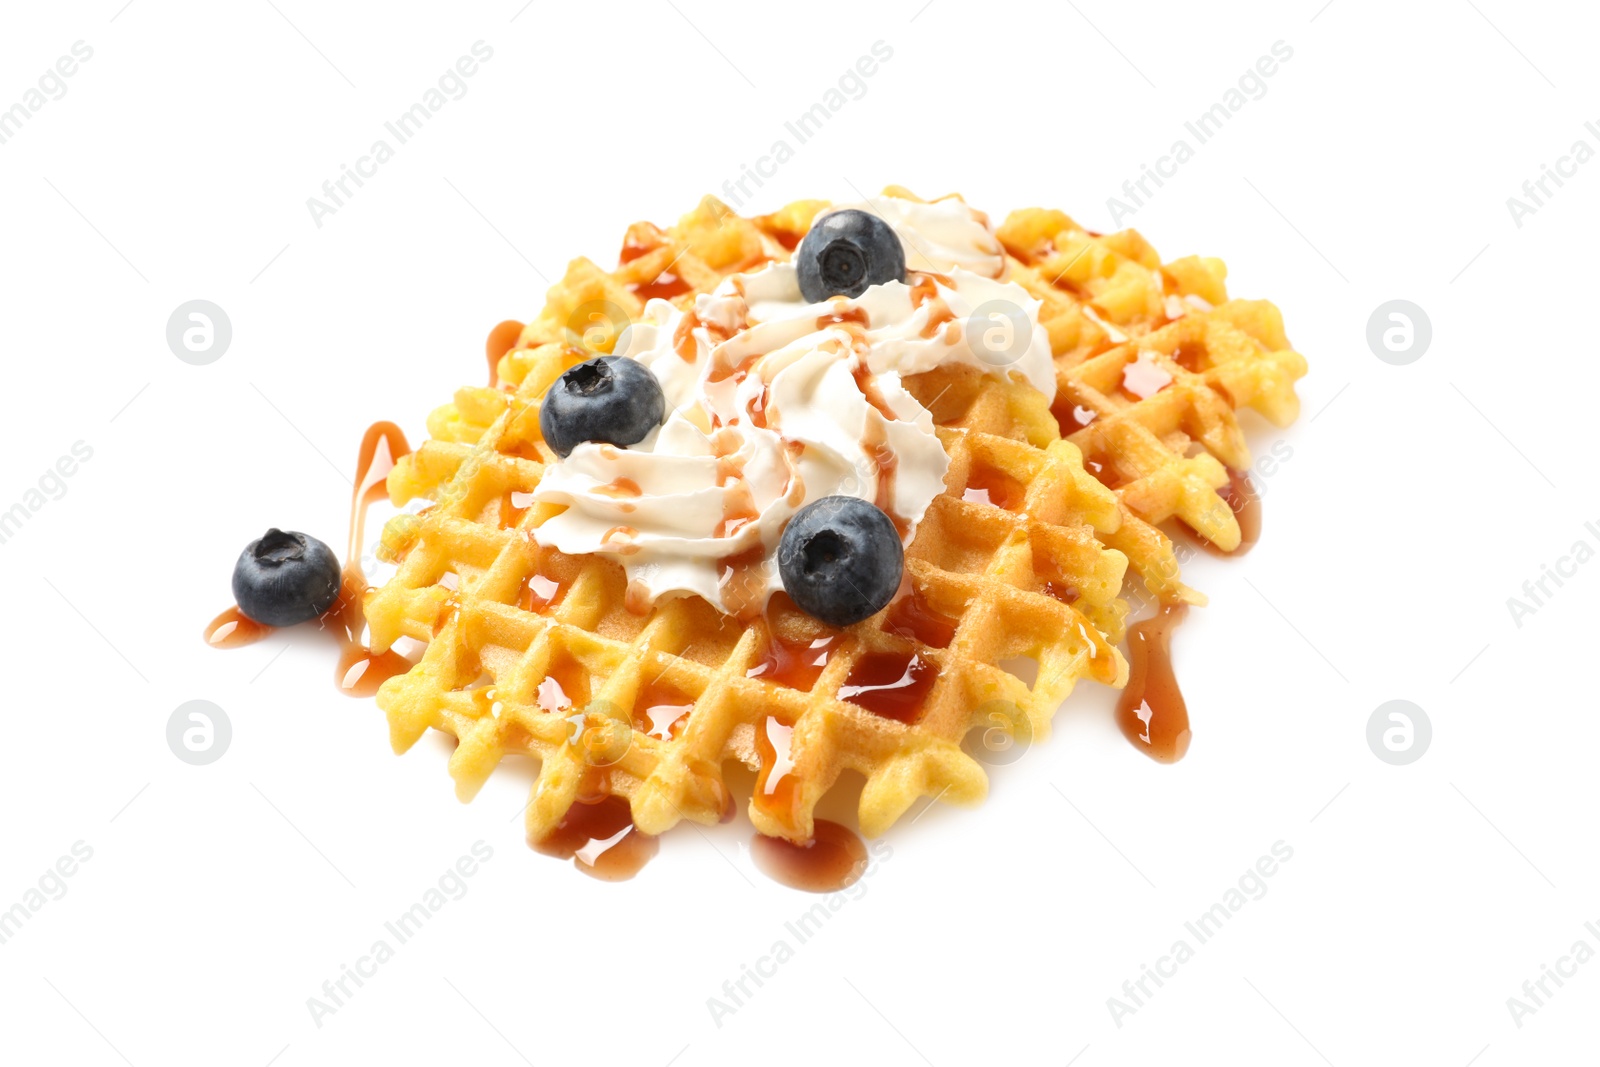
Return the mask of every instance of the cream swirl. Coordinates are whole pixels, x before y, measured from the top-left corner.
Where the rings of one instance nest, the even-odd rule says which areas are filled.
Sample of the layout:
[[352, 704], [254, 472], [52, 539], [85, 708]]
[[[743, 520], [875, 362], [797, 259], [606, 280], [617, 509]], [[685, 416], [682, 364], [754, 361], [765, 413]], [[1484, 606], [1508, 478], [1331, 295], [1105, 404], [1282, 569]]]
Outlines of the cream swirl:
[[843, 494], [873, 502], [888, 512], [908, 545], [933, 498], [943, 491], [948, 460], [928, 412], [903, 386], [903, 377], [955, 362], [1001, 377], [1019, 375], [1050, 398], [1056, 390], [1048, 340], [1038, 321], [1039, 305], [1019, 285], [999, 280], [1005, 261], [998, 242], [981, 217], [956, 199], [927, 204], [885, 196], [871, 206], [894, 226], [907, 256], [908, 280], [873, 286], [858, 297], [806, 303], [791, 263], [729, 277], [686, 312], [655, 299], [619, 339], [615, 351], [650, 366], [662, 385], [670, 412], [660, 428], [631, 448], [585, 442], [547, 469], [533, 495], [539, 501], [567, 506], [532, 530], [536, 542], [569, 553], [600, 553], [620, 560], [629, 578], [629, 604], [638, 609], [660, 597], [695, 593], [730, 615], [757, 612], [783, 584], [774, 557], [784, 526], [797, 509], [821, 497]]

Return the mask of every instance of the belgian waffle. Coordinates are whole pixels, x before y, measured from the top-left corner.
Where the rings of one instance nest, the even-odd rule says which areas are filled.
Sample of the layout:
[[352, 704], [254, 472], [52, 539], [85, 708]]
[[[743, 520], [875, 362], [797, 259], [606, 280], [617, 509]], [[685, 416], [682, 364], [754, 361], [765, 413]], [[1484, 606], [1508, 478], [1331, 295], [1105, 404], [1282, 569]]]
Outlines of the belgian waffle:
[[498, 361], [499, 388], [466, 388], [428, 419], [429, 440], [392, 470], [388, 489], [397, 505], [422, 496], [434, 506], [386, 525], [380, 554], [398, 563], [397, 573], [365, 602], [373, 647], [381, 651], [403, 636], [428, 643], [420, 663], [378, 691], [397, 752], [406, 750], [431, 726], [459, 739], [449, 766], [463, 800], [474, 795], [503, 755], [525, 753], [541, 761], [526, 817], [530, 838], [557, 831], [574, 802], [625, 797], [640, 831], [658, 834], [683, 818], [712, 824], [733, 810], [721, 765], [732, 758], [759, 770], [749, 813], [760, 832], [801, 842], [812, 837], [814, 805], [846, 769], [865, 776], [858, 819], [868, 836], [882, 832], [921, 795], [970, 805], [985, 796], [986, 776], [961, 742], [975, 726], [1038, 737], [1079, 677], [1122, 686], [1128, 667], [1119, 651], [1127, 608], [1120, 595], [1128, 558], [1107, 543], [1123, 523], [1127, 505], [1086, 471], [1079, 444], [1062, 439], [1044, 397], [1027, 384], [949, 367], [910, 378], [906, 386], [930, 408], [950, 460], [945, 492], [934, 500], [909, 547], [902, 594], [878, 615], [842, 630], [827, 627], [776, 596], [764, 617], [741, 624], [697, 598], [665, 599], [642, 615], [628, 609], [623, 568], [602, 556], [570, 556], [536, 545], [529, 532], [558, 509], [527, 498], [554, 456], [539, 435], [539, 399], [566, 367], [612, 347], [620, 327], [654, 294], [684, 305], [732, 272], [787, 258], [823, 203], [805, 202], [750, 220], [709, 198], [669, 231], [642, 223], [630, 228], [615, 271], [576, 259], [514, 348]]

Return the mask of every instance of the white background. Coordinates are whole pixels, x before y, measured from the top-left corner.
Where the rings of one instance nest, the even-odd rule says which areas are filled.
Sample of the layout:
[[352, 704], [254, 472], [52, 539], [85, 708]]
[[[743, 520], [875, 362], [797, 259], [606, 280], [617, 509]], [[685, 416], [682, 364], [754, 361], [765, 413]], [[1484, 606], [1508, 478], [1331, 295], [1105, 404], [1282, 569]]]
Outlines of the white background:
[[[1598, 923], [1592, 598], [1600, 564], [1586, 564], [1518, 627], [1505, 603], [1600, 520], [1592, 479], [1594, 241], [1600, 162], [1587, 165], [1518, 228], [1505, 202], [1597, 120], [1593, 17], [1572, 4], [1296, 0], [1292, 3], [748, 3], [317, 5], [300, 0], [103, 0], [8, 8], [0, 19], [0, 107], [10, 106], [79, 39], [94, 55], [0, 152], [0, 327], [6, 389], [0, 511], [19, 501], [77, 440], [94, 454], [0, 551], [7, 643], [0, 910], [17, 902], [80, 839], [94, 854], [0, 951], [0, 1059], [91, 1064], [536, 1063], [1039, 1063], [1508, 1064], [1591, 1059], [1600, 962], [1584, 966], [1518, 1028], [1505, 1002]], [[457, 804], [437, 738], [396, 759], [376, 705], [336, 695], [328, 646], [293, 634], [226, 654], [201, 644], [241, 546], [274, 524], [340, 543], [360, 430], [393, 417], [418, 441], [426, 413], [483, 374], [482, 339], [499, 319], [532, 317], [571, 256], [611, 263], [630, 220], [671, 221], [763, 153], [879, 39], [894, 56], [746, 205], [747, 211], [904, 183], [928, 197], [956, 189], [998, 218], [1016, 206], [1060, 206], [1091, 228], [1112, 229], [1107, 201], [1282, 39], [1294, 57], [1131, 221], [1169, 258], [1197, 252], [1226, 258], [1233, 294], [1275, 299], [1310, 366], [1301, 421], [1287, 431], [1249, 424], [1257, 455], [1284, 441], [1293, 456], [1266, 482], [1266, 538], [1246, 559], [1197, 561], [1185, 574], [1213, 600], [1176, 638], [1196, 739], [1181, 765], [1154, 765], [1116, 735], [1109, 692], [1085, 685], [1058, 718], [1055, 735], [997, 774], [980, 810], [936, 809], [896, 827], [865, 888], [719, 1027], [706, 1006], [816, 900], [762, 879], [746, 854], [748, 823], [668, 835], [659, 859], [631, 884], [602, 885], [522, 845], [527, 768], [503, 768], [471, 806]], [[495, 51], [456, 99], [319, 230], [304, 205], [480, 39]], [[494, 855], [427, 927], [319, 1027], [306, 1004], [480, 839]], [[1136, 1013], [1114, 1022], [1106, 1001], [1157, 959], [1278, 840], [1294, 857]], [[196, 297], [226, 309], [235, 338], [216, 364], [184, 365], [164, 342], [168, 314]], [[167, 750], [168, 715], [196, 697], [225, 708], [234, 738], [220, 762], [192, 768]], [[1368, 716], [1397, 697], [1425, 708], [1435, 736], [1421, 761], [1389, 767], [1367, 749]], [[1432, 347], [1408, 367], [1380, 363], [1365, 343], [1368, 315], [1395, 297], [1427, 310]]]

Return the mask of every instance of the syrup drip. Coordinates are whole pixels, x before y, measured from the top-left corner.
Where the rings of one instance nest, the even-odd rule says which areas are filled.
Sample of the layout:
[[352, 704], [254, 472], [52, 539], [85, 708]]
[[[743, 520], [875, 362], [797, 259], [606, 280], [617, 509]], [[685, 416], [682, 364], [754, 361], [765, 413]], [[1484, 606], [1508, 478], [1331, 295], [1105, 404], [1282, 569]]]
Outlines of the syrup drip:
[[642, 257], [662, 246], [663, 242], [661, 232], [655, 227], [647, 223], [638, 223], [629, 227], [625, 235], [624, 243], [619, 253], [619, 263], [625, 264]]
[[921, 658], [920, 654], [873, 651], [865, 654], [853, 666], [838, 694], [840, 699], [853, 703], [877, 715], [909, 725], [915, 723], [922, 713], [926, 697], [937, 675], [937, 667]]
[[635, 579], [630, 580], [625, 592], [624, 607], [630, 613], [637, 616], [648, 615], [653, 606], [654, 599], [649, 586], [641, 580]]
[[659, 852], [659, 838], [641, 833], [634, 825], [627, 799], [616, 796], [608, 796], [595, 803], [575, 802], [555, 828], [541, 838], [530, 840], [530, 847], [542, 854], [562, 859], [572, 859], [577, 870], [599, 880], [613, 882], [631, 879]]
[[1235, 514], [1241, 533], [1240, 545], [1229, 555], [1237, 556], [1245, 554], [1259, 541], [1262, 525], [1262, 500], [1252, 483], [1246, 471], [1229, 468], [1229, 484], [1217, 491]]
[[926, 304], [931, 305], [928, 320], [920, 330], [920, 337], [933, 338], [945, 324], [953, 321], [955, 316], [944, 300], [938, 297], [935, 281], [951, 286], [950, 278], [930, 272], [915, 272], [912, 277], [911, 299], [914, 309], [919, 309]]
[[[392, 422], [378, 422], [369, 427], [362, 440], [352, 498], [347, 556], [337, 600], [319, 619], [319, 628], [334, 635], [341, 649], [334, 679], [341, 692], [354, 697], [372, 697], [383, 682], [410, 669], [412, 663], [392, 650], [378, 654], [366, 647], [361, 638], [366, 626], [362, 603], [368, 588], [360, 567], [360, 550], [368, 507], [386, 493], [385, 479], [397, 460], [411, 452], [404, 435]], [[235, 605], [219, 615], [205, 630], [206, 641], [215, 647], [230, 648], [252, 643], [272, 630], [245, 618]]]
[[954, 284], [948, 276], [933, 271], [922, 271], [920, 272], [910, 272], [911, 284], [910, 298], [914, 309], [921, 308], [924, 304], [938, 299], [936, 283], [942, 284], [947, 288], [954, 289]]
[[911, 525], [894, 510], [895, 483], [898, 467], [898, 456], [889, 443], [886, 423], [896, 421], [898, 417], [877, 388], [870, 371], [865, 365], [859, 365], [852, 371], [856, 384], [868, 402], [882, 417], [883, 422], [869, 417], [865, 421], [862, 448], [875, 464], [877, 481], [874, 504], [891, 519], [903, 541]]
[[752, 858], [759, 869], [773, 880], [791, 888], [814, 893], [836, 892], [853, 884], [863, 875], [868, 863], [867, 850], [860, 837], [848, 828], [827, 820], [815, 819], [812, 840], [798, 846], [786, 839], [757, 834], [751, 841]]
[[793, 728], [768, 715], [756, 729], [755, 736], [760, 767], [751, 803], [787, 829], [796, 830], [799, 778], [791, 773], [795, 766], [791, 753]]
[[1130, 627], [1128, 634], [1130, 679], [1119, 699], [1116, 712], [1118, 724], [1125, 736], [1141, 751], [1160, 762], [1170, 763], [1181, 759], [1190, 746], [1191, 734], [1186, 704], [1173, 672], [1170, 654], [1170, 634], [1186, 616], [1187, 604], [1164, 604], [1154, 616]]
[[506, 320], [495, 326], [491, 331], [486, 341], [486, 353], [488, 368], [488, 387], [497, 388], [501, 384], [498, 373], [498, 365], [501, 358], [516, 348], [525, 325], [515, 320]]

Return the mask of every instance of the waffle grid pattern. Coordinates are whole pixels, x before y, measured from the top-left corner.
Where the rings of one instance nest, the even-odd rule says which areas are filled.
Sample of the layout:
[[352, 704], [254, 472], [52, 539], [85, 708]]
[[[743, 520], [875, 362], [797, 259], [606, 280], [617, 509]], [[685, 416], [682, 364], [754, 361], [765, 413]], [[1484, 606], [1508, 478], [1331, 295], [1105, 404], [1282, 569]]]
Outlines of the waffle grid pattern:
[[1028, 209], [1012, 213], [997, 232], [1008, 253], [1010, 276], [1042, 302], [1040, 317], [1050, 337], [1057, 370], [1058, 395], [1053, 407], [1061, 432], [1081, 448], [1097, 477], [1116, 490], [1124, 518], [1105, 543], [1122, 551], [1157, 600], [1204, 603], [1204, 597], [1183, 584], [1171, 541], [1156, 526], [1175, 516], [1224, 553], [1239, 547], [1241, 533], [1234, 512], [1216, 491], [1229, 483], [1228, 468], [1247, 471], [1251, 459], [1235, 411], [1250, 406], [1278, 427], [1292, 423], [1300, 410], [1293, 383], [1307, 372], [1306, 359], [1289, 347], [1278, 310], [1270, 302], [1228, 300], [1225, 285], [1226, 269], [1221, 260], [1190, 256], [1162, 266], [1158, 253], [1134, 230], [1105, 235], [1090, 232], [1059, 211]]
[[[449, 766], [461, 798], [470, 800], [504, 755], [532, 755], [541, 762], [526, 818], [531, 838], [552, 833], [575, 802], [625, 796], [641, 831], [658, 834], [683, 818], [711, 824], [732, 811], [721, 765], [730, 758], [760, 769], [750, 814], [759, 831], [800, 841], [810, 838], [814, 805], [846, 769], [864, 775], [859, 822], [867, 835], [880, 834], [921, 795], [971, 805], [987, 792], [983, 769], [960, 745], [974, 726], [1039, 737], [1079, 677], [1121, 686], [1128, 668], [1119, 651], [1127, 607], [1120, 595], [1127, 559], [1104, 542], [1123, 520], [1118, 498], [1086, 472], [1078, 444], [1060, 439], [1045, 399], [1029, 386], [954, 368], [929, 372], [906, 383], [931, 408], [951, 462], [945, 494], [935, 500], [908, 550], [906, 589], [883, 613], [842, 631], [828, 628], [777, 599], [767, 615], [743, 625], [696, 598], [665, 599], [644, 615], [628, 611], [623, 568], [601, 557], [571, 557], [537, 546], [528, 532], [556, 510], [526, 500], [552, 456], [538, 435], [538, 399], [565, 367], [612, 346], [622, 318], [636, 318], [651, 291], [683, 303], [732, 272], [788, 256], [821, 204], [811, 201], [759, 219], [741, 219], [710, 198], [669, 232], [642, 223], [630, 228], [619, 268], [611, 273], [578, 259], [498, 369], [504, 389], [467, 388], [429, 418], [430, 441], [397, 465], [388, 484], [395, 503], [426, 497], [432, 508], [392, 520], [383, 533], [384, 554], [400, 563], [396, 574], [365, 603], [373, 645], [382, 650], [404, 635], [428, 643], [420, 663], [379, 690], [396, 751], [405, 751], [430, 727], [459, 739]], [[900, 673], [915, 701], [884, 715], [868, 709], [869, 693]]]

